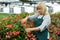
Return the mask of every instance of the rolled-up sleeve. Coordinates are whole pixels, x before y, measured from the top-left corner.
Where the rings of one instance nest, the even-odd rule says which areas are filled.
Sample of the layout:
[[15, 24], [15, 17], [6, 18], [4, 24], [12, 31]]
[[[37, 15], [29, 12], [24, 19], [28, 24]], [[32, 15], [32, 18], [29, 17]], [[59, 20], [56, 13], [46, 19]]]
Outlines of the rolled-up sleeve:
[[45, 16], [44, 16], [42, 24], [38, 27], [40, 27], [40, 32], [44, 31], [47, 27], [48, 29], [48, 26], [51, 22], [50, 17], [51, 16], [47, 15]]

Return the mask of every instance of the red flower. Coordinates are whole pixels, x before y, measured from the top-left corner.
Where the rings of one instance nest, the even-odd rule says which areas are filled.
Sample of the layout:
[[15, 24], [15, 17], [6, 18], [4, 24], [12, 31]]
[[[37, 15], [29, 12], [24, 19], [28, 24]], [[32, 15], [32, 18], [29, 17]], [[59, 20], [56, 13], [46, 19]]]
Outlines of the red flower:
[[9, 28], [14, 28], [16, 27], [11, 24], [8, 25], [4, 27]]
[[12, 28], [12, 25], [10, 24], [6, 26], [8, 28]]
[[38, 40], [36, 38], [32, 38], [29, 40]]
[[15, 36], [19, 35], [20, 33], [20, 31], [14, 31], [13, 34]]
[[13, 33], [14, 37], [15, 36], [17, 35], [15, 30]]
[[20, 31], [15, 32], [17, 33], [18, 36], [20, 33]]
[[6, 32], [6, 35], [11, 35], [9, 36], [13, 35], [12, 32]]
[[55, 29], [55, 33], [58, 35], [60, 35], [60, 29], [56, 30]]
[[27, 37], [32, 38], [36, 38], [36, 35], [32, 34], [33, 33], [29, 33], [28, 32]]
[[29, 26], [29, 24], [26, 24], [26, 28], [30, 27]]
[[10, 35], [6, 35], [6, 38], [10, 39], [12, 37]]
[[27, 35], [30, 39], [32, 37], [31, 34], [32, 33], [28, 33]]
[[28, 26], [30, 25], [26, 23], [23, 25], [27, 27], [26, 28], [30, 27]]
[[1, 20], [7, 20], [9, 18], [7, 17], [6, 17]]
[[7, 35], [9, 35], [9, 32], [6, 32]]
[[12, 36], [13, 34], [14, 33], [10, 32], [9, 35]]

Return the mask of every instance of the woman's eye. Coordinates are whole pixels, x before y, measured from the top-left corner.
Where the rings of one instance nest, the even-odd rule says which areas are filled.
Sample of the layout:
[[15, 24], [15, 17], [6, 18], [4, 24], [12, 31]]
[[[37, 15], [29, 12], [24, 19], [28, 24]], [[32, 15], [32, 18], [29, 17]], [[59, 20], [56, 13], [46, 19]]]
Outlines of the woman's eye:
[[37, 8], [37, 10], [40, 10], [42, 8]]

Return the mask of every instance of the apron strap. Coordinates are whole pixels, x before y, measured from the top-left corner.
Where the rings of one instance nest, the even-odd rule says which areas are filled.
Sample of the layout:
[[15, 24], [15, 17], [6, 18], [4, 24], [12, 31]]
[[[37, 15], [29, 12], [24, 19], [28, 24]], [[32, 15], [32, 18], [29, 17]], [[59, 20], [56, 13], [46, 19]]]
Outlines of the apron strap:
[[42, 18], [46, 15], [44, 15], [40, 18]]

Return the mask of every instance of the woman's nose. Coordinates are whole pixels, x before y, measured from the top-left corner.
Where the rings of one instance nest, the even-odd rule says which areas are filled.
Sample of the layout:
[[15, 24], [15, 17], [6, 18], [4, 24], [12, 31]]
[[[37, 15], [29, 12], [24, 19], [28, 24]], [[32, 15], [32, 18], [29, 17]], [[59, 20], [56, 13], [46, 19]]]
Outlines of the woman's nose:
[[41, 10], [38, 10], [38, 12], [41, 12]]

